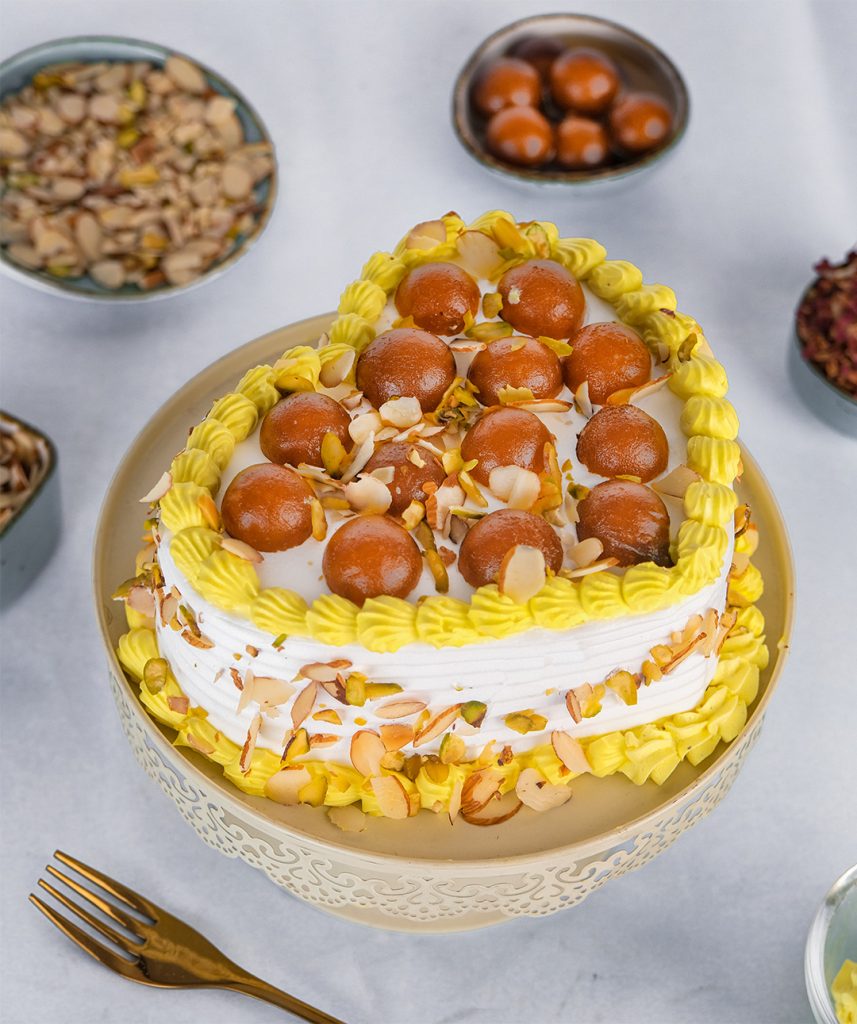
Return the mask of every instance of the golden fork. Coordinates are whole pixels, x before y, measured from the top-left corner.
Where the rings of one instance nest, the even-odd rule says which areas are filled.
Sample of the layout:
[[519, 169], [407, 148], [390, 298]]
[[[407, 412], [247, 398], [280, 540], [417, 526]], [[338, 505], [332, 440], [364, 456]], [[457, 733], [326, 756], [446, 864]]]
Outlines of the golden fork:
[[50, 864], [46, 871], [126, 931], [121, 932], [72, 900], [46, 880], [40, 878], [37, 883], [53, 897], [113, 944], [120, 952], [101, 942], [32, 893], [29, 900], [69, 938], [88, 954], [122, 976], [138, 983], [160, 987], [222, 988], [252, 996], [284, 1009], [313, 1024], [344, 1024], [337, 1019], [272, 986], [244, 970], [226, 957], [203, 936], [185, 923], [132, 890], [91, 867], [58, 850], [54, 856], [116, 902], [109, 901]]

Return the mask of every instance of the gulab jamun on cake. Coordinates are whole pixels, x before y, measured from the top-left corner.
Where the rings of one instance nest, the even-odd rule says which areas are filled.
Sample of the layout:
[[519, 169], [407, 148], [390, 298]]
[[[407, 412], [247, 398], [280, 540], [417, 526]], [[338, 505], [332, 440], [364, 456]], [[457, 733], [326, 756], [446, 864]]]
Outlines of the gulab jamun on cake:
[[[696, 320], [676, 308], [675, 295], [589, 238], [562, 237], [555, 225], [494, 211], [468, 225], [454, 213], [416, 226], [391, 252], [376, 252], [341, 296], [338, 315], [318, 342], [289, 349], [271, 365], [253, 366], [214, 404], [148, 494], [147, 543], [130, 578], [116, 590], [129, 622], [117, 652], [152, 717], [175, 730], [175, 742], [218, 763], [235, 787], [270, 800], [406, 820], [421, 810], [479, 826], [558, 806], [573, 796], [577, 777], [619, 775], [636, 785], [662, 784], [683, 760], [697, 766], [741, 731], [767, 659], [759, 572], [752, 561], [759, 533], [732, 486], [741, 469], [737, 415], [726, 397], [728, 379]], [[610, 74], [587, 59], [555, 67], [555, 93], [574, 111], [588, 111], [610, 96]], [[546, 55], [533, 51], [484, 88], [486, 110], [533, 79], [522, 70]]]

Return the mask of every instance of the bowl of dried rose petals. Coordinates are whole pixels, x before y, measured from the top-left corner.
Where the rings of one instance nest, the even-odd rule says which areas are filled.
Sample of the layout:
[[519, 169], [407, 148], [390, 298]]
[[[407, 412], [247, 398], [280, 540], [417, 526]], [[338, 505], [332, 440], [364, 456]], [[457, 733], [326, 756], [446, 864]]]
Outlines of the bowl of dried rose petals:
[[49, 439], [39, 431], [8, 413], [0, 411], [0, 608], [8, 607], [24, 590], [48, 561], [58, 541], [60, 529], [60, 504], [55, 450]]
[[37, 288], [88, 300], [136, 301], [167, 296], [209, 280], [233, 264], [259, 236], [268, 221], [276, 197], [277, 167], [270, 135], [251, 105], [221, 76], [188, 57], [154, 43], [109, 37], [79, 37], [49, 42], [17, 54], [0, 64], [0, 270]]
[[857, 250], [853, 250], [838, 265], [824, 258], [814, 268], [817, 276], [804, 293], [796, 311], [796, 335], [801, 365], [810, 370], [815, 381], [824, 382], [824, 397], [840, 413], [846, 415], [852, 429], [857, 430]]

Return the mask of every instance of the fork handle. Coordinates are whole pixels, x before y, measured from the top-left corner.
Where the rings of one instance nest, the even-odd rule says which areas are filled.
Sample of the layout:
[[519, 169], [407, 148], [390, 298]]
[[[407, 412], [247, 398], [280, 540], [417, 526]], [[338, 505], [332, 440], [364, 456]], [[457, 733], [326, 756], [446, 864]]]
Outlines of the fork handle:
[[298, 1017], [313, 1024], [344, 1024], [344, 1022], [296, 998], [255, 976], [243, 973], [241, 977], [222, 984], [223, 988], [251, 996], [288, 1011]]

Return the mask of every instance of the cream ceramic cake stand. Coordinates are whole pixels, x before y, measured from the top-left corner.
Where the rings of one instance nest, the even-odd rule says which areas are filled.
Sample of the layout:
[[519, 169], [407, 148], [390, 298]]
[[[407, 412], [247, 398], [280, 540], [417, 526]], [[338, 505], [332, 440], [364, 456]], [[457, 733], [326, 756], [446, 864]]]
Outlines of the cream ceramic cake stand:
[[188, 427], [202, 418], [213, 400], [231, 388], [249, 366], [274, 360], [289, 346], [314, 343], [333, 314], [299, 322], [254, 340], [213, 364], [177, 392], [150, 421], [127, 452], [107, 493], [97, 531], [94, 561], [95, 600], [110, 670], [111, 687], [121, 722], [138, 763], [158, 783], [205, 842], [230, 857], [241, 857], [288, 891], [322, 909], [365, 924], [409, 931], [452, 931], [479, 927], [521, 916], [542, 916], [576, 904], [610, 880], [646, 864], [723, 800], [755, 742], [786, 655], [793, 608], [793, 565], [785, 529], [773, 495], [752, 457], [743, 448], [744, 474], [738, 493], [751, 503], [762, 541], [754, 560], [764, 575], [767, 590], [759, 605], [765, 616], [771, 662], [761, 675], [759, 694], [741, 734], [729, 745], [722, 744], [697, 768], [684, 761], [662, 787], [649, 782], [639, 788], [622, 776], [575, 779], [572, 800], [554, 811], [539, 815], [526, 809], [498, 828], [479, 828], [425, 812], [405, 822], [372, 818], [363, 834], [343, 833], [329, 822], [323, 809], [281, 806], [243, 794], [222, 777], [220, 768], [195, 752], [171, 746], [172, 734], [149, 718], [113, 652], [125, 625], [122, 605], [109, 599], [116, 586], [131, 573], [144, 514], [138, 499], [162, 473], [164, 454], [178, 451], [186, 441]]

